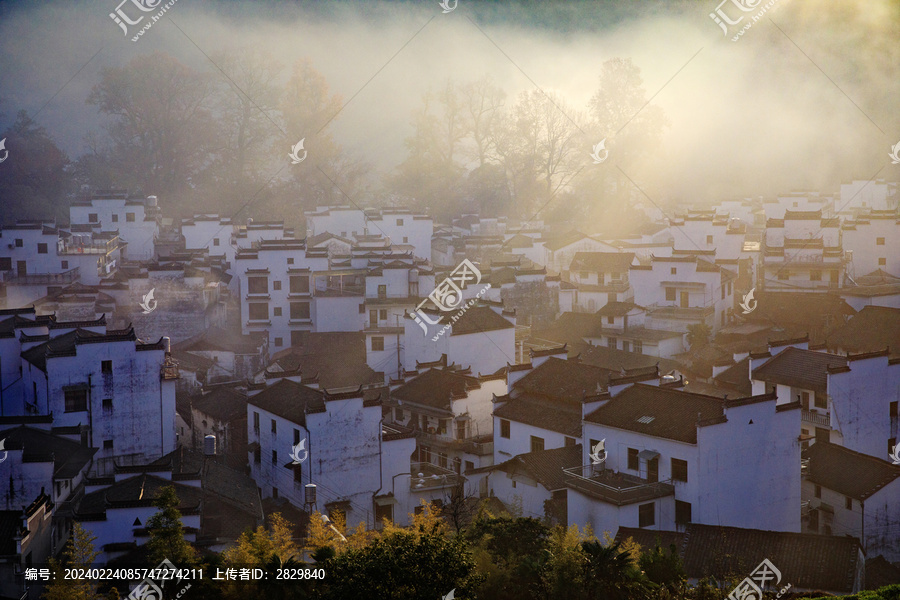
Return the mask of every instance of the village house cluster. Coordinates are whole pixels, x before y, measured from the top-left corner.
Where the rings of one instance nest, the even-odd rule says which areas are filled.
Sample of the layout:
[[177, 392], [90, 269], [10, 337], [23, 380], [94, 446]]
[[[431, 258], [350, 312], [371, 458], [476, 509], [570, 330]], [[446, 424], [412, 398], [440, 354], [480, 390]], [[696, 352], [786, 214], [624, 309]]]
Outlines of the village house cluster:
[[[732, 555], [764, 546], [793, 589], [854, 593], [885, 564], [900, 562], [900, 234], [897, 183], [853, 181], [833, 194], [807, 192], [734, 200], [667, 218], [648, 210], [649, 224], [634, 232], [591, 230], [468, 214], [445, 224], [406, 208], [319, 207], [304, 214], [305, 231], [294, 231], [283, 222], [199, 214], [179, 222], [163, 215], [154, 196], [136, 198], [121, 190], [104, 191], [71, 205], [68, 222], [22, 222], [0, 229], [0, 531], [15, 533], [1, 542], [0, 596], [23, 597], [23, 569], [58, 553], [76, 521], [97, 538], [98, 564], [121, 562], [149, 539], [146, 526], [157, 490], [174, 484], [191, 543], [218, 552], [278, 511], [303, 532], [313, 511], [345, 514], [348, 524], [380, 529], [385, 518], [404, 526], [428, 502], [463, 520], [480, 499], [489, 498], [523, 515], [652, 544], [657, 535], [699, 555], [701, 540], [735, 539]], [[827, 570], [815, 561], [828, 554]]]

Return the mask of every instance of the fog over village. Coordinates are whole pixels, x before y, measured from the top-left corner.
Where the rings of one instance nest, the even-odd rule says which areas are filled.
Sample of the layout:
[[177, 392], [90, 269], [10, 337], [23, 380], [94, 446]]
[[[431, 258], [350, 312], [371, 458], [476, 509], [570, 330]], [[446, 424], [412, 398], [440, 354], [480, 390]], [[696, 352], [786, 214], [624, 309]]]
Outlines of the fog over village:
[[176, 0], [0, 1], [0, 600], [174, 600], [250, 598], [503, 600], [849, 598], [900, 600], [900, 4], [890, 0], [710, 0], [262, 2]]

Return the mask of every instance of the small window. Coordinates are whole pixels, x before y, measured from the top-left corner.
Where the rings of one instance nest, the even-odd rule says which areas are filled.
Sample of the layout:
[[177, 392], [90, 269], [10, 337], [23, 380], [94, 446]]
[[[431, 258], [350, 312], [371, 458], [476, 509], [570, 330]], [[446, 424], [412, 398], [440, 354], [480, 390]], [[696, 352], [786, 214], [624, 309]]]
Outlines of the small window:
[[268, 279], [265, 277], [248, 277], [248, 294], [268, 294]]
[[37, 248], [38, 254], [47, 254], [48, 252], [48, 247], [47, 243], [38, 243]]
[[665, 297], [666, 301], [675, 301], [676, 299], [676, 289], [671, 287], [667, 287], [666, 289], [665, 287], [665, 292], [666, 296]]
[[300, 440], [300, 430], [295, 428], [293, 430], [293, 445], [295, 445], [299, 444]]
[[15, 240], [15, 246], [20, 248], [23, 247], [23, 240], [18, 238], [16, 239]]
[[109, 450], [113, 449], [113, 440], [104, 440], [103, 445], [104, 450]]
[[671, 274], [673, 275], [677, 274], [677, 268], [675, 267], [671, 267], [670, 270]]
[[827, 396], [822, 393], [815, 393], [814, 400], [814, 405], [816, 408], [827, 409], [828, 405]]
[[282, 289], [281, 286], [281, 281], [274, 281], [273, 284], [273, 290], [278, 291]]
[[814, 270], [810, 272], [810, 280], [813, 281], [821, 281], [821, 271], [815, 270]]
[[544, 450], [544, 439], [536, 436], [530, 436], [530, 444], [531, 452], [542, 451]]
[[877, 237], [876, 240], [876, 245], [880, 246], [884, 246], [885, 244], [885, 238], [883, 237]]
[[290, 302], [290, 318], [293, 320], [301, 320], [310, 319], [310, 302]]
[[248, 303], [248, 314], [249, 320], [261, 320], [263, 321], [268, 320], [269, 316], [267, 303]]
[[853, 501], [851, 497], [845, 497], [845, 507], [848, 511], [853, 509]]
[[706, 241], [707, 245], [713, 244], [713, 235], [707, 235], [706, 237]]
[[302, 482], [302, 464], [293, 465], [293, 478], [294, 482], [298, 482], [298, 483]]
[[76, 390], [66, 390], [64, 393], [64, 408], [65, 412], [81, 412], [87, 410], [87, 389], [78, 389]]
[[510, 439], [510, 421], [501, 418], [500, 423], [500, 438]]
[[612, 316], [607, 316], [607, 324], [614, 324], [615, 318]]
[[463, 472], [468, 472], [475, 469], [474, 464], [471, 460], [470, 462], [469, 460], [465, 461], [465, 471]]
[[690, 523], [692, 519], [691, 510], [692, 507], [690, 503], [677, 500], [675, 502], [675, 520], [676, 524], [683, 525]]
[[112, 365], [112, 360], [105, 360], [101, 362], [101, 372], [104, 374], [112, 374], [113, 370]]
[[282, 316], [282, 307], [274, 307], [273, 310], [273, 316], [279, 317]]
[[96, 213], [91, 213], [88, 215], [88, 219], [90, 223], [96, 223], [99, 221], [98, 216]]
[[271, 419], [271, 432], [277, 434], [277, 421], [273, 419]]
[[113, 408], [112, 398], [106, 398], [102, 400], [102, 408], [104, 411], [111, 412]]
[[639, 454], [639, 450], [632, 448], [628, 448], [627, 453], [627, 468], [630, 470], [639, 471], [640, 467]]
[[655, 503], [645, 504], [639, 505], [639, 527], [641, 528], [655, 526]]
[[622, 345], [622, 350], [626, 352], [630, 352], [630, 345], [629, 341], [625, 340], [623, 340]]
[[784, 270], [782, 270], [777, 273], [777, 279], [782, 281], [790, 279], [789, 278], [789, 272]]
[[278, 461], [278, 454], [276, 450], [272, 450], [271, 453], [271, 461], [273, 465], [276, 465]]
[[254, 454], [254, 463], [258, 464], [261, 463], [261, 451], [259, 447], [255, 447], [253, 452]]
[[272, 498], [274, 499], [278, 499], [279, 495], [278, 488], [273, 486], [272, 489]]
[[254, 411], [253, 416], [253, 425], [254, 429], [258, 432], [260, 425], [260, 416], [258, 412]]
[[219, 246], [220, 244], [220, 239], [218, 238], [214, 238], [213, 241], [213, 245], [215, 246]]
[[135, 222], [135, 213], [126, 213], [126, 222]]
[[283, 345], [283, 338], [281, 337], [275, 337], [274, 340], [274, 346], [277, 347], [282, 347]]
[[65, 261], [61, 261], [61, 268], [64, 270], [68, 270], [69, 268], [69, 262], [64, 260]]
[[397, 219], [396, 220], [396, 224], [399, 226], [403, 226], [404, 224], [404, 223], [403, 219], [399, 218]]
[[292, 257], [286, 258], [288, 266], [289, 265], [293, 265], [294, 263], [294, 258]]
[[634, 350], [632, 350], [636, 353], [642, 353], [642, 341], [640, 340], [634, 340], [633, 345], [634, 343]]
[[817, 484], [816, 486], [815, 484], [815, 497], [817, 498], [821, 498], [821, 486]]
[[671, 467], [672, 479], [676, 481], [688, 482], [688, 463], [684, 460], [673, 458], [671, 460]]
[[607, 346], [612, 349], [617, 349], [618, 340], [614, 337], [609, 337], [607, 341]]
[[303, 276], [291, 275], [289, 283], [289, 292], [292, 294], [308, 294], [310, 289], [309, 282], [309, 277], [304, 275]]
[[403, 239], [403, 243], [408, 243], [409, 241], [409, 240], [408, 236], [404, 236]]
[[113, 222], [118, 222], [118, 214], [115, 214], [115, 213], [111, 215], [112, 221]]
[[886, 258], [883, 257], [878, 259], [878, 265], [881, 266], [886, 266]]
[[378, 314], [379, 314], [377, 309], [373, 309], [369, 311], [369, 319], [370, 325], [375, 326], [377, 326], [378, 318]]
[[379, 312], [379, 320], [386, 321], [388, 317], [387, 310], [382, 308]]
[[378, 285], [377, 290], [378, 299], [379, 298], [386, 298], [386, 290], [387, 286], [385, 285]]
[[395, 420], [399, 422], [402, 422], [405, 418], [404, 410], [402, 408], [396, 407], [394, 410]]
[[384, 351], [384, 337], [378, 336], [373, 336], [371, 339], [371, 351]]

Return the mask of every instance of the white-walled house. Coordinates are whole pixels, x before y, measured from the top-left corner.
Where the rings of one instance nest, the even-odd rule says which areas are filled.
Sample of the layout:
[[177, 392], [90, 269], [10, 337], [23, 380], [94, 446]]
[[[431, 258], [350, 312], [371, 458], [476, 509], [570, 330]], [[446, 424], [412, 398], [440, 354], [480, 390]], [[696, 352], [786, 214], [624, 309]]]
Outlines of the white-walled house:
[[210, 256], [222, 256], [233, 267], [234, 263], [235, 247], [232, 242], [232, 238], [234, 231], [234, 225], [231, 219], [217, 214], [197, 214], [190, 218], [181, 219], [181, 234], [184, 238], [186, 250], [207, 249]]
[[53, 415], [53, 426], [82, 433], [87, 446], [99, 450], [93, 462], [98, 473], [108, 473], [114, 460], [122, 464], [153, 460], [175, 449], [175, 386], [178, 375], [177, 365], [169, 358], [168, 340], [164, 337], [155, 343], [139, 343], [133, 329], [100, 333], [69, 323], [50, 324], [47, 335], [21, 335], [22, 395], [24, 414]]
[[392, 246], [402, 249], [407, 248], [417, 257], [430, 260], [432, 248], [433, 222], [431, 217], [402, 208], [374, 209], [362, 210], [348, 206], [324, 206], [305, 213], [307, 225], [307, 238], [319, 236], [327, 232], [345, 239], [371, 235], [380, 235], [389, 239]]
[[391, 391], [389, 405], [392, 409], [385, 422], [408, 427], [416, 431], [418, 462], [435, 464], [445, 469], [464, 474], [473, 469], [493, 463], [493, 443], [492, 397], [507, 394], [506, 374], [502, 371], [492, 375], [472, 376], [471, 369], [461, 370], [444, 367], [422, 370]]
[[580, 312], [594, 312], [610, 303], [619, 302], [626, 302], [633, 299], [633, 292], [629, 283], [629, 269], [635, 262], [635, 254], [630, 252], [577, 252], [571, 262], [568, 274], [569, 282], [576, 286], [574, 302], [574, 310]]
[[131, 199], [125, 191], [98, 192], [88, 200], [74, 202], [69, 209], [71, 225], [86, 225], [103, 232], [118, 232], [118, 236], [127, 244], [126, 256], [130, 260], [145, 260], [153, 258], [155, 251], [155, 240], [159, 233], [159, 210], [156, 196], [149, 196], [144, 199]]
[[824, 218], [820, 210], [800, 211], [786, 210], [783, 219], [768, 218], [757, 270], [759, 288], [774, 292], [824, 292], [842, 287], [846, 261], [843, 249], [839, 218]]
[[647, 309], [647, 328], [684, 332], [691, 324], [706, 323], [714, 332], [727, 323], [733, 310], [733, 284], [736, 274], [696, 256], [680, 257], [653, 257], [651, 263], [631, 266], [629, 278], [634, 292], [634, 303]]
[[880, 458], [856, 452], [844, 447], [826, 442], [817, 442], [802, 453], [807, 466], [802, 488], [804, 532], [826, 535], [846, 535], [860, 538], [868, 558], [882, 556], [889, 562], [900, 561], [900, 472], [900, 466]]
[[[776, 406], [774, 393], [732, 400], [681, 391], [669, 386], [634, 385], [608, 399], [601, 399], [596, 409], [585, 405], [583, 466], [569, 471], [568, 523], [591, 524], [595, 531], [613, 531], [622, 526], [674, 531], [692, 522], [781, 531], [800, 531], [800, 444], [794, 432], [799, 425], [799, 405]], [[595, 465], [589, 450], [605, 439], [605, 460]]]
[[[351, 527], [361, 521], [371, 528], [384, 517], [403, 520], [408, 508], [408, 489], [399, 482], [396, 490], [391, 489], [394, 476], [410, 473], [410, 458], [416, 448], [414, 436], [385, 430], [382, 426], [382, 394], [387, 392], [384, 388], [331, 393], [315, 389], [290, 378], [282, 378], [248, 397], [247, 418], [251, 477], [257, 482], [263, 498], [285, 498], [298, 508], [316, 508], [324, 513], [334, 510], [343, 510]], [[316, 484], [317, 506], [306, 506], [306, 484]], [[292, 450], [302, 443], [304, 449], [298, 452], [299, 465], [292, 458]], [[376, 498], [393, 490], [391, 497]]]
[[840, 190], [840, 200], [835, 202], [836, 206], [839, 210], [841, 215], [852, 215], [871, 210], [882, 211], [896, 211], [900, 200], [900, 193], [898, 193], [898, 184], [886, 182], [882, 178], [874, 181], [868, 180], [855, 180], [851, 182], [842, 182]]
[[844, 221], [841, 228], [842, 241], [847, 257], [847, 273], [852, 279], [880, 270], [900, 278], [900, 235], [896, 235], [900, 227], [900, 216], [894, 211], [880, 213], [872, 211], [860, 215], [853, 220]]
[[900, 360], [890, 357], [888, 350], [844, 356], [789, 347], [771, 357], [751, 354], [752, 384], [754, 394], [773, 389], [778, 396], [778, 405], [799, 402], [801, 406], [801, 435], [804, 440], [826, 441], [842, 445], [852, 450], [878, 458], [887, 459], [898, 438], [898, 403], [900, 391]]

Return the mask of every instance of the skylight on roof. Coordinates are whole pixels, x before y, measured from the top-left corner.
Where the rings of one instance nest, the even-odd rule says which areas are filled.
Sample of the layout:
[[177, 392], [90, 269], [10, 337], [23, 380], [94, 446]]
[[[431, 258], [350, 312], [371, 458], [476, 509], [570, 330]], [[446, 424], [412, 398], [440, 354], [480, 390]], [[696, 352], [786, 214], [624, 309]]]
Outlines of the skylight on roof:
[[648, 424], [652, 422], [656, 418], [653, 416], [642, 416], [641, 418], [637, 419], [637, 422], [645, 424]]

